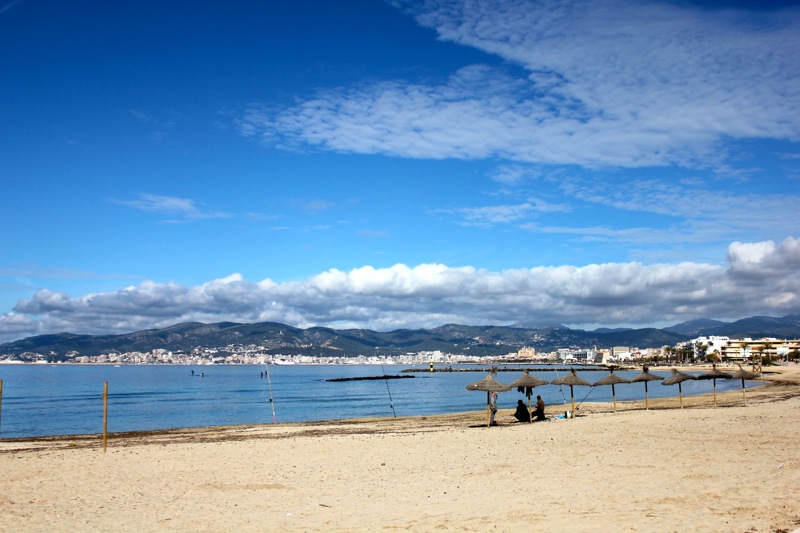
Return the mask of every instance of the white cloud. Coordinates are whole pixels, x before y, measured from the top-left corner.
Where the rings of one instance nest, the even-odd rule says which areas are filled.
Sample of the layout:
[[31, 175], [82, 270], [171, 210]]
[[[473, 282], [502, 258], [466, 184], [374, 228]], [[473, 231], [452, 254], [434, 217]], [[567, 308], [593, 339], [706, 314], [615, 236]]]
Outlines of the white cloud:
[[216, 218], [227, 218], [232, 216], [231, 214], [211, 209], [208, 208], [194, 200], [185, 198], [150, 194], [139, 194], [137, 199], [127, 200], [112, 200], [118, 204], [128, 206], [142, 211], [151, 212], [178, 217], [169, 221], [172, 222]]
[[665, 232], [673, 232], [673, 238], [663, 235], [665, 229], [651, 229], [651, 242], [713, 242], [728, 241], [737, 237], [762, 238], [768, 235], [786, 235], [794, 231], [796, 206], [800, 196], [787, 193], [782, 194], [752, 193], [744, 194], [724, 189], [714, 190], [702, 183], [670, 183], [663, 181], [633, 179], [624, 186], [596, 181], [591, 183], [586, 180], [564, 180], [561, 184], [562, 190], [570, 196], [587, 203], [624, 212], [653, 214], [672, 221]]
[[51, 279], [111, 279], [132, 278], [132, 276], [125, 276], [117, 274], [108, 274], [84, 271], [78, 271], [65, 268], [55, 267], [43, 267], [37, 264], [25, 263], [17, 263], [12, 266], [0, 266], [0, 277], [13, 277], [27, 280], [26, 283], [30, 283], [31, 278], [38, 279], [42, 278]]
[[591, 1], [445, 0], [438, 2], [394, 2], [414, 14], [421, 24], [435, 29], [441, 38], [488, 52], [525, 69], [523, 75], [483, 65], [465, 66], [439, 85], [400, 81], [369, 83], [354, 87], [324, 90], [293, 107], [275, 110], [254, 105], [241, 119], [240, 132], [277, 145], [309, 145], [335, 151], [386, 154], [417, 158], [503, 158], [525, 162], [632, 167], [673, 165], [696, 166], [723, 165], [725, 158], [723, 142], [729, 139], [800, 139], [800, 19], [800, 9], [754, 13], [732, 10], [704, 10], [690, 6], [633, 0]]
[[501, 165], [495, 170], [491, 176], [491, 179], [496, 182], [508, 185], [517, 185], [524, 182], [538, 178], [539, 174], [532, 169], [529, 165]]
[[451, 267], [439, 264], [424, 264], [413, 267], [400, 264], [387, 268], [361, 267], [347, 272], [331, 269], [303, 281], [276, 283], [269, 279], [253, 283], [236, 274], [193, 287], [148, 281], [116, 291], [75, 297], [45, 289], [17, 304], [13, 312], [0, 317], [0, 338], [9, 340], [35, 334], [68, 331], [79, 333], [112, 333], [167, 326], [184, 321], [214, 322], [227, 320], [242, 322], [276, 321], [298, 326], [364, 327], [378, 330], [436, 326], [449, 322], [469, 324], [506, 324], [521, 322], [648, 326], [657, 323], [703, 317], [729, 319], [758, 314], [781, 315], [800, 312], [800, 239], [789, 237], [782, 242], [734, 243], [729, 246], [727, 267], [697, 263], [664, 264], [618, 263], [512, 269], [496, 272], [470, 267]]
[[[596, 240], [653, 245], [726, 243], [737, 238], [763, 239], [773, 235], [788, 235], [796, 229], [795, 214], [800, 195], [788, 193], [779, 194], [739, 193], [723, 188], [718, 190], [701, 180], [686, 180], [682, 182], [631, 178], [621, 185], [619, 180], [606, 180], [567, 175], [559, 171], [555, 177], [538, 179], [554, 183], [561, 195], [559, 203], [552, 203], [530, 197], [524, 183], [517, 182], [503, 192], [509, 195], [525, 196], [527, 201], [521, 204], [501, 204], [490, 206], [438, 209], [436, 213], [450, 215], [465, 225], [513, 225], [528, 232], [573, 235], [583, 241]], [[594, 225], [586, 226], [584, 217], [575, 217], [576, 225], [564, 225], [542, 220], [540, 215], [552, 213], [589, 212]], [[605, 224], [602, 216], [611, 212], [609, 223]]]
[[499, 205], [482, 207], [460, 208], [452, 210], [439, 210], [439, 212], [453, 212], [463, 217], [464, 223], [470, 225], [490, 225], [508, 223], [524, 219], [528, 217], [530, 212], [534, 209], [532, 204], [528, 203], [513, 205]]
[[772, 241], [753, 243], [745, 243], [735, 242], [730, 245], [728, 252], [728, 261], [731, 266], [731, 272], [738, 276], [755, 277], [766, 280], [773, 279], [777, 286], [786, 275], [800, 271], [800, 240], [789, 237], [778, 245]]

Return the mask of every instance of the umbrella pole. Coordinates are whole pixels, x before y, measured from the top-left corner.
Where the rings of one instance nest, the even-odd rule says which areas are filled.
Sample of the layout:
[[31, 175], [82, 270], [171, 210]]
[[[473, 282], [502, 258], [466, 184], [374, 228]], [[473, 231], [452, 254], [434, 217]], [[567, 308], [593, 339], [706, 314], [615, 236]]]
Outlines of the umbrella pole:
[[487, 391], [487, 427], [491, 427], [491, 409], [490, 398], [491, 392]]
[[682, 394], [682, 387], [680, 381], [678, 384], [679, 390], [680, 408], [683, 409]]
[[529, 419], [529, 423], [531, 423], [532, 425], [533, 419], [531, 407], [531, 398], [529, 395], [528, 400], [528, 407]]
[[712, 379], [713, 385], [713, 397], [714, 405], [715, 409], [717, 407], [716, 396], [716, 379]]
[[616, 404], [615, 387], [613, 383], [612, 382], [611, 388], [612, 387], [613, 407], [613, 411], [615, 415], [616, 413]]
[[744, 378], [742, 378], [742, 383], [743, 399], [743, 403], [746, 407], [746, 395], [745, 391], [746, 391]]
[[574, 418], [575, 414], [574, 395], [573, 388], [572, 384], [571, 386], [570, 384], [572, 409], [570, 418]]
[[645, 381], [645, 394], [646, 406], [646, 410], [649, 410], [649, 405], [648, 386], [647, 381]]

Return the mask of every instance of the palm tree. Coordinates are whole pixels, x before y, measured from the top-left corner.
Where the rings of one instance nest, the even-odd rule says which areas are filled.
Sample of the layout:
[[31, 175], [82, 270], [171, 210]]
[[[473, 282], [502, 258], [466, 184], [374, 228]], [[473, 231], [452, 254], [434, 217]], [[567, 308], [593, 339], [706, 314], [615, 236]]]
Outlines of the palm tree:
[[695, 344], [695, 348], [694, 353], [698, 359], [702, 360], [706, 358], [707, 350], [709, 346], [705, 344], [699, 342]]
[[681, 347], [678, 352], [680, 354], [681, 362], [683, 365], [690, 360], [694, 352], [693, 347], [687, 344]]
[[765, 342], [764, 345], [764, 351], [766, 352], [767, 356], [767, 364], [768, 366], [772, 365], [772, 352], [771, 354], [772, 347], [772, 343], [770, 342]]
[[676, 349], [674, 347], [670, 346], [665, 346], [662, 350], [667, 362], [670, 363], [674, 362], [675, 357], [676, 353]]

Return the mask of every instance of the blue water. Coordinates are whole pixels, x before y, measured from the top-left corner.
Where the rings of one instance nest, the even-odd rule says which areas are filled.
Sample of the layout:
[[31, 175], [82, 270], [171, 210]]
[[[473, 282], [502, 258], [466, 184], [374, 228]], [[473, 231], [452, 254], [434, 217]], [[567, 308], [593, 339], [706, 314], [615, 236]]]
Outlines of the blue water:
[[[0, 379], [3, 383], [0, 417], [0, 438], [102, 433], [104, 381], [109, 383], [108, 412], [108, 432], [115, 432], [205, 426], [273, 423], [273, 408], [278, 423], [369, 417], [412, 416], [473, 411], [485, 408], [486, 393], [465, 390], [466, 385], [484, 378], [486, 372], [419, 372], [410, 379], [326, 382], [330, 378], [399, 375], [409, 366], [395, 365], [313, 365], [270, 366], [270, 380], [261, 377], [264, 366], [130, 366], [25, 364], [21, 365], [0, 365]], [[548, 405], [570, 403], [570, 388], [547, 385], [535, 389], [534, 394], [540, 394]], [[611, 387], [574, 387], [575, 401], [611, 401]], [[617, 401], [644, 399], [644, 383], [616, 385]], [[678, 396], [678, 386], [661, 386], [659, 382], [649, 382], [649, 398]], [[687, 381], [682, 384], [684, 396], [712, 391], [711, 381]], [[518, 399], [528, 400], [521, 394], [514, 390], [499, 395], [499, 408], [514, 409]], [[498, 381], [510, 383], [523, 375], [521, 366], [519, 372], [500, 372], [495, 376]], [[605, 376], [606, 372], [578, 370], [578, 375], [591, 383]], [[533, 372], [537, 376], [548, 381], [564, 376], [566, 370]], [[717, 380], [717, 391], [741, 388], [741, 381]], [[618, 375], [630, 379], [641, 371], [616, 371]], [[656, 370], [652, 372], [667, 377], [671, 372]], [[191, 377], [192, 369], [197, 374], [204, 373], [204, 377]], [[270, 382], [274, 402], [270, 402]]]

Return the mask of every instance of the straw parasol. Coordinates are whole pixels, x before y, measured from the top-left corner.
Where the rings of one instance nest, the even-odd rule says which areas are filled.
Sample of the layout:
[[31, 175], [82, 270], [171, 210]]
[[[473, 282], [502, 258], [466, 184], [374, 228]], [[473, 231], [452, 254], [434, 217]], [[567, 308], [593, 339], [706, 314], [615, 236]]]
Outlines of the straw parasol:
[[657, 380], [661, 380], [665, 379], [662, 376], [650, 373], [647, 366], [643, 366], [643, 371], [632, 379], [631, 382], [644, 382], [645, 386], [645, 395], [646, 409], [650, 410], [649, 409], [649, 400], [648, 387], [647, 382]]
[[679, 389], [680, 407], [683, 408], [682, 395], [682, 390], [681, 385], [683, 381], [696, 379], [696, 377], [692, 375], [685, 373], [679, 371], [675, 369], [671, 369], [672, 375], [664, 380], [661, 384], [667, 386], [677, 384]]
[[745, 370], [742, 368], [741, 364], [738, 364], [739, 370], [732, 374], [732, 379], [741, 379], [743, 396], [743, 402], [746, 406], [746, 396], [745, 391], [746, 389], [745, 384], [745, 380], [752, 380], [758, 378], [759, 374]]
[[572, 407], [572, 411], [571, 411], [573, 418], [575, 413], [574, 394], [573, 387], [576, 385], [587, 386], [591, 386], [591, 383], [577, 376], [575, 370], [571, 369], [569, 374], [561, 378], [551, 381], [551, 385], [567, 385], [570, 387]]
[[613, 410], [616, 414], [616, 404], [615, 385], [623, 383], [630, 383], [630, 380], [626, 379], [614, 374], [614, 368], [610, 368], [610, 373], [603, 378], [592, 384], [593, 388], [595, 386], [611, 385], [612, 390], [613, 404]]
[[[526, 389], [531, 389], [535, 387], [549, 384], [549, 382], [545, 380], [529, 374], [529, 370], [525, 368], [524, 375], [510, 384], [508, 388], [512, 389], [516, 387], [523, 387]], [[531, 412], [531, 395], [528, 391], [526, 395], [528, 399], [528, 411]], [[532, 417], [530, 417], [530, 421], [532, 424]]]
[[712, 370], [697, 376], [697, 379], [713, 379], [713, 389], [714, 407], [717, 407], [716, 396], [716, 379], [731, 379], [732, 375], [721, 371], [716, 368], [716, 364], [712, 364]]
[[491, 426], [490, 396], [492, 392], [504, 392], [510, 390], [509, 386], [495, 380], [490, 373], [486, 377], [481, 380], [466, 386], [466, 390], [483, 391], [487, 392], [487, 426]]

